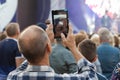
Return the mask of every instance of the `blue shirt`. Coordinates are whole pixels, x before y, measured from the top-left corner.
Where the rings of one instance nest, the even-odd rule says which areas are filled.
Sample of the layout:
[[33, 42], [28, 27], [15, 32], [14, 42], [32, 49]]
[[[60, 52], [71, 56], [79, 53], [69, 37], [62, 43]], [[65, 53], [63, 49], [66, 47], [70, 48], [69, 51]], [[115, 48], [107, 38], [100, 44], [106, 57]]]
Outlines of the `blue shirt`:
[[16, 64], [15, 59], [17, 57], [21, 57], [21, 53], [20, 55], [17, 44], [17, 41], [13, 39], [9, 38], [10, 39], [5, 39], [1, 41], [0, 42], [0, 74], [5, 75], [9, 75], [7, 74], [16, 68]]
[[104, 43], [102, 44], [97, 48], [98, 58], [101, 64], [101, 66], [103, 74], [104, 75], [105, 75], [109, 80], [112, 74], [112, 70], [113, 72], [114, 68], [116, 65], [120, 60], [120, 53], [119, 49], [116, 48], [112, 46], [108, 43]]
[[73, 74], [56, 74], [52, 68], [48, 66], [36, 66], [28, 65], [27, 69], [24, 69], [20, 68], [13, 71], [9, 74], [7, 80], [98, 80], [97, 76], [94, 70], [94, 66], [86, 60], [84, 59], [82, 59], [78, 61], [78, 69], [79, 69], [77, 73]]

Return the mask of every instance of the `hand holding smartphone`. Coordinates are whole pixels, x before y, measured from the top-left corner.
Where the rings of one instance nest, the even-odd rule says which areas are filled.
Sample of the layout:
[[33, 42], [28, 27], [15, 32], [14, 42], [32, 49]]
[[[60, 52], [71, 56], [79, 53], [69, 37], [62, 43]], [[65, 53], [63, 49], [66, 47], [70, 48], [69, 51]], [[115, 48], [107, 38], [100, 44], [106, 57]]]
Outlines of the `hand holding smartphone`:
[[68, 23], [69, 23], [68, 20], [68, 11], [66, 10], [52, 10], [52, 18], [53, 26], [54, 38], [59, 39], [61, 39], [61, 34], [62, 32], [65, 36], [66, 38], [67, 36], [69, 28]]

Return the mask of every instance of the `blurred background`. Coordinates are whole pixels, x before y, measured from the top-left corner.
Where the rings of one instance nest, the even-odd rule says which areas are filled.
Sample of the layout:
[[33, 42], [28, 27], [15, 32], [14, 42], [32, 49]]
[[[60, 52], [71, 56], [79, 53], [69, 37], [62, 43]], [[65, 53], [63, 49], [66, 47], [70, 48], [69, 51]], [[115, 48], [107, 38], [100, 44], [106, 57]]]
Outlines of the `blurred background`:
[[66, 9], [68, 9], [69, 15], [69, 22], [73, 25], [74, 31], [75, 33], [81, 31], [79, 30], [84, 30], [89, 33], [92, 34], [93, 32], [97, 32], [97, 30], [101, 27], [103, 27], [101, 21], [102, 18], [105, 14], [106, 9], [108, 12], [108, 16], [110, 17], [111, 21], [109, 28], [113, 33], [119, 33], [120, 31], [120, 0], [0, 0], [0, 31], [2, 31], [5, 26], [10, 22], [18, 22], [20, 25], [21, 30], [22, 30], [26, 27], [32, 24], [36, 24], [40, 22], [44, 22], [48, 19], [51, 20], [51, 10]]

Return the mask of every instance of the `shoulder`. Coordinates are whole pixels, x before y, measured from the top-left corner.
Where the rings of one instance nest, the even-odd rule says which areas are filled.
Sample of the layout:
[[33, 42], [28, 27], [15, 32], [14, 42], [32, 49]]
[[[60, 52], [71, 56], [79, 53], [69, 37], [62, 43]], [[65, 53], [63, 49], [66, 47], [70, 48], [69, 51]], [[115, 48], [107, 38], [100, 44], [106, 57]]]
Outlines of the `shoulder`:
[[117, 55], [117, 53], [120, 54], [120, 50], [117, 48], [113, 46], [112, 46], [110, 50], [113, 52], [115, 52]]
[[17, 80], [18, 75], [22, 72], [20, 71], [15, 70], [11, 72], [10, 72], [8, 76], [7, 75], [7, 80]]
[[13, 44], [17, 45], [17, 41], [16, 41], [12, 39], [5, 39], [1, 42], [5, 44], [6, 42], [9, 46], [9, 44]]
[[114, 48], [115, 50], [119, 52], [120, 51], [119, 48], [115, 47]]

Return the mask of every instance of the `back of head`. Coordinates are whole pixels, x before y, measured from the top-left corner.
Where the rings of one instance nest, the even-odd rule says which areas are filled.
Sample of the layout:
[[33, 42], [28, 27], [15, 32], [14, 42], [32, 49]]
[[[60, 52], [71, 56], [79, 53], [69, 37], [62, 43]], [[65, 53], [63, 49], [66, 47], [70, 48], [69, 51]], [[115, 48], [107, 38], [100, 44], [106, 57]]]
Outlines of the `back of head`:
[[98, 34], [100, 38], [100, 42], [110, 42], [111, 35], [109, 30], [106, 28], [101, 28], [98, 30]]
[[91, 40], [97, 45], [95, 46], [99, 46], [100, 42], [100, 39], [98, 34], [93, 34], [90, 39]]
[[110, 45], [114, 46], [115, 44], [114, 35], [110, 32], [109, 38], [110, 36], [109, 41]]
[[85, 39], [88, 39], [88, 36], [85, 34], [79, 33], [75, 35], [75, 39], [76, 45], [77, 47], [79, 43]]
[[7, 36], [12, 37], [19, 33], [20, 33], [19, 24], [17, 23], [10, 23], [6, 26], [6, 30]]
[[87, 34], [85, 30], [80, 30], [79, 34], [80, 33], [83, 34], [87, 36]]
[[114, 35], [114, 41], [115, 45], [114, 46], [119, 48], [119, 39], [117, 35]]
[[88, 39], [84, 40], [78, 45], [79, 50], [83, 55], [85, 58], [91, 62], [93, 62], [96, 57], [97, 53], [96, 55], [96, 44], [90, 40]]
[[41, 27], [44, 31], [46, 30], [47, 26], [46, 24], [39, 22], [41, 23], [37, 23], [37, 26]]
[[0, 41], [6, 38], [6, 34], [4, 33], [0, 33]]
[[49, 41], [50, 44], [50, 42], [46, 33], [43, 29], [37, 26], [33, 25], [31, 26], [30, 26], [23, 31], [20, 35], [18, 40], [18, 44], [19, 46], [20, 52], [22, 52], [25, 57], [30, 63], [35, 64], [36, 64], [43, 59], [44, 55], [45, 55], [46, 47]]

